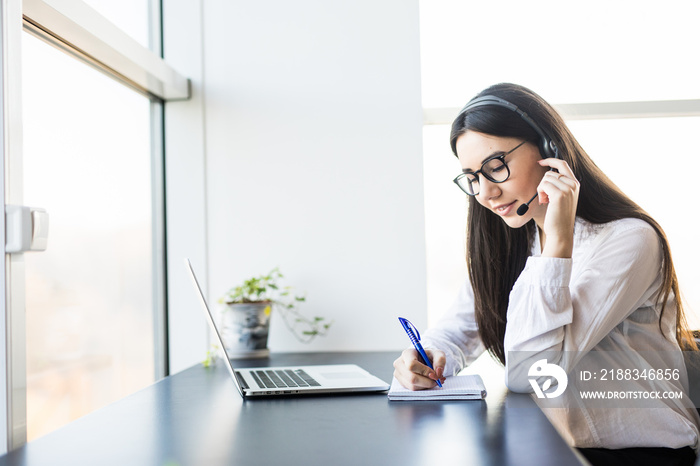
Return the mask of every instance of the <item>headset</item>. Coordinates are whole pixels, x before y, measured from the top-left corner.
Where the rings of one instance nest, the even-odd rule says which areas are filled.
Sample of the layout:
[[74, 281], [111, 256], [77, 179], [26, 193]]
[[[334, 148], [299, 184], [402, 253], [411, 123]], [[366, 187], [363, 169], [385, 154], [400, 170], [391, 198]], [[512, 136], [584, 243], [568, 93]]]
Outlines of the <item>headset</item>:
[[[457, 117], [458, 118], [474, 109], [486, 106], [495, 106], [508, 109], [518, 114], [539, 136], [539, 143], [538, 147], [543, 158], [560, 158], [558, 148], [552, 140], [527, 114], [512, 103], [504, 99], [491, 95], [485, 95], [469, 102], [465, 107], [461, 109]], [[528, 211], [530, 203], [537, 197], [537, 193], [526, 203], [521, 205], [517, 210], [517, 214], [522, 216]]]

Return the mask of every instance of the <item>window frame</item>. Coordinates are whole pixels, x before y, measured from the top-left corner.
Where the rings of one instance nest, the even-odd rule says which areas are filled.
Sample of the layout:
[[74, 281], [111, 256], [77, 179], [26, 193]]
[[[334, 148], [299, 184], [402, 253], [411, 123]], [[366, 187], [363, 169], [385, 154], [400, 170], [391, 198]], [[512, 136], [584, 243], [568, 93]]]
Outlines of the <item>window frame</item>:
[[[181, 75], [162, 59], [161, 1], [150, 1], [151, 49], [144, 47], [83, 2], [56, 0], [1, 0], [0, 5], [0, 55], [2, 67], [0, 71], [0, 114], [2, 151], [4, 163], [0, 167], [0, 192], [5, 204], [22, 204], [22, 159], [21, 46], [23, 29], [151, 99], [151, 138], [153, 225], [154, 303], [155, 380], [169, 374], [168, 356], [165, 203], [164, 102], [172, 100], [188, 100], [191, 96], [190, 80]], [[24, 269], [23, 255], [5, 253], [5, 266], [0, 273], [2, 281], [2, 300], [5, 318], [1, 322], [0, 340], [0, 397], [5, 401], [0, 408], [0, 455], [26, 444], [26, 351]], [[4, 214], [0, 223], [0, 238], [5, 244], [5, 218]]]
[[[639, 118], [651, 118], [700, 116], [700, 99], [680, 100], [634, 101], [620, 102], [574, 103], [557, 104], [553, 105], [565, 120], [585, 120]], [[457, 107], [437, 107], [435, 108], [424, 108], [424, 125], [450, 125], [461, 109]]]

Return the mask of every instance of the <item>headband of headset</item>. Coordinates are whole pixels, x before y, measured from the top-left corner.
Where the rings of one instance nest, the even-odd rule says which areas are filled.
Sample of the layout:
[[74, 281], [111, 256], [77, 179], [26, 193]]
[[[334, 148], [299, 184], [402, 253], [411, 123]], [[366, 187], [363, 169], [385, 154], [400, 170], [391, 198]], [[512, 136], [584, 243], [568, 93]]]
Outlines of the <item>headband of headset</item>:
[[553, 157], [558, 158], [559, 154], [556, 146], [552, 140], [546, 134], [526, 113], [510, 102], [498, 97], [490, 95], [486, 95], [475, 99], [469, 102], [459, 113], [460, 116], [476, 108], [487, 106], [496, 106], [506, 108], [518, 114], [538, 135], [540, 139], [540, 151], [543, 158]]

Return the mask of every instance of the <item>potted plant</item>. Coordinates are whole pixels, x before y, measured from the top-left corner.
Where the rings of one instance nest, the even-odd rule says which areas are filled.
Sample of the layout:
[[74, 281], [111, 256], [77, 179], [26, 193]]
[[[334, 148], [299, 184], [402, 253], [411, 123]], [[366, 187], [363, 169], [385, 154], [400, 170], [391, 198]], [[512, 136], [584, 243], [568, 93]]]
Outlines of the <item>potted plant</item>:
[[225, 305], [221, 316], [222, 320], [221, 331], [226, 350], [231, 358], [267, 357], [269, 353], [267, 346], [270, 318], [273, 309], [278, 312], [286, 326], [299, 341], [309, 343], [315, 338], [326, 334], [332, 323], [327, 321], [322, 317], [307, 318], [299, 312], [299, 305], [307, 298], [294, 295], [290, 286], [281, 287], [279, 283], [283, 276], [278, 267], [267, 274], [245, 280], [241, 285], [232, 287], [218, 300]]

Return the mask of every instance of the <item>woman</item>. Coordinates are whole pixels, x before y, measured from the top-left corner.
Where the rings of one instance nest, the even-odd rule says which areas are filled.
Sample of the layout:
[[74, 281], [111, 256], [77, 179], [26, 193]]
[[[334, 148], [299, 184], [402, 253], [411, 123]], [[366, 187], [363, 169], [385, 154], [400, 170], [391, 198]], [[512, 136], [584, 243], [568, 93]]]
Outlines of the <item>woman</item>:
[[[462, 110], [452, 125], [451, 146], [464, 171], [454, 181], [468, 195], [467, 258], [469, 277], [453, 306], [436, 326], [425, 332], [423, 342], [435, 370], [423, 365], [413, 349], [406, 350], [394, 363], [396, 379], [405, 387], [416, 390], [433, 387], [436, 380], [455, 374], [486, 350], [505, 365], [508, 387], [513, 391], [534, 392], [527, 375], [534, 362], [544, 359], [565, 369], [571, 379], [573, 369], [600, 369], [592, 356], [605, 355], [605, 367], [609, 370], [682, 368], [681, 378], [661, 381], [656, 388], [683, 389], [686, 377], [680, 348], [695, 344], [687, 330], [668, 241], [659, 225], [624, 194], [600, 170], [576, 141], [557, 112], [534, 92], [515, 84], [499, 84], [482, 91]], [[643, 408], [604, 409], [575, 400], [571, 390], [560, 398], [557, 409], [538, 400], [546, 414], [566, 439], [595, 464], [622, 464], [627, 458], [631, 464], [692, 464], [698, 447], [698, 414], [685, 400], [646, 400]]]

